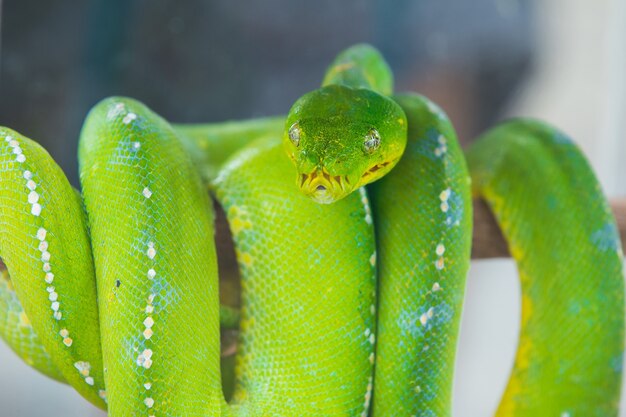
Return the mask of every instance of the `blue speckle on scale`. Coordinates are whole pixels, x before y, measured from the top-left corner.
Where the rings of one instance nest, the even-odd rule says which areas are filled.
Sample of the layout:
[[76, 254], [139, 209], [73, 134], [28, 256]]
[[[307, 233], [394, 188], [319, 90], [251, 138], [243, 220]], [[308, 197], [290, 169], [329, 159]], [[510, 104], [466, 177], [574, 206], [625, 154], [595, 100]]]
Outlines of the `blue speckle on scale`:
[[593, 245], [597, 248], [602, 251], [616, 251], [619, 247], [620, 244], [619, 239], [619, 235], [615, 224], [611, 222], [607, 222], [599, 229], [592, 233], [591, 237], [591, 241]]

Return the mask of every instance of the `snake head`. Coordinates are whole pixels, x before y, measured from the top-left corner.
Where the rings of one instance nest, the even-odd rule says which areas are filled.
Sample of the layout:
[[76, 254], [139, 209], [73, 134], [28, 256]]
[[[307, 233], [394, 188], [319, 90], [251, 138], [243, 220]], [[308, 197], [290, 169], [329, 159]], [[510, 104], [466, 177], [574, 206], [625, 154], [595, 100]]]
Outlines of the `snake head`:
[[401, 107], [393, 100], [368, 89], [354, 88], [341, 85], [329, 85], [304, 95], [295, 102], [287, 117], [283, 141], [287, 153], [296, 166], [297, 176], [296, 181], [300, 191], [319, 203], [328, 204], [340, 200], [358, 188], [382, 177], [393, 168], [400, 158], [406, 145], [407, 127], [406, 117]]

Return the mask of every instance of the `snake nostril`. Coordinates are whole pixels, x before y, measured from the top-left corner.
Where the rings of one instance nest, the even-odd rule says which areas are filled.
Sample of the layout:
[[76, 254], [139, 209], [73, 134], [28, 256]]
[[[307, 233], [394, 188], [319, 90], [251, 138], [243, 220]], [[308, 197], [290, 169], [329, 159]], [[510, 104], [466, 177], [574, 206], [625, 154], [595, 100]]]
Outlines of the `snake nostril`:
[[318, 185], [316, 188], [316, 191], [326, 191], [326, 187], [322, 185]]

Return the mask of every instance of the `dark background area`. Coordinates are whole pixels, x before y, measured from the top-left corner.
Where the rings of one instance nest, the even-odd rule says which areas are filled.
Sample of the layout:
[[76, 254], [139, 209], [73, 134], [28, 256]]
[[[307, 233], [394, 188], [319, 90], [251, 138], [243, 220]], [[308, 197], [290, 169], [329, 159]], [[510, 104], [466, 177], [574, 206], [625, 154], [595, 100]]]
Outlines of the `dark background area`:
[[15, 129], [44, 145], [77, 185], [76, 145], [84, 116], [95, 103], [108, 95], [125, 95], [139, 99], [172, 122], [208, 122], [286, 113], [296, 98], [319, 85], [326, 67], [338, 51], [357, 42], [368, 42], [378, 47], [388, 60], [396, 76], [397, 91], [415, 90], [438, 102], [449, 114], [464, 143], [498, 119], [502, 106], [515, 91], [533, 61], [533, 45], [530, 4], [517, 0], [429, 1], [398, 0], [306, 1], [266, 0], [261, 2], [245, 1], [104, 0], [74, 1], [5, 0], [2, 4], [0, 70], [0, 123]]

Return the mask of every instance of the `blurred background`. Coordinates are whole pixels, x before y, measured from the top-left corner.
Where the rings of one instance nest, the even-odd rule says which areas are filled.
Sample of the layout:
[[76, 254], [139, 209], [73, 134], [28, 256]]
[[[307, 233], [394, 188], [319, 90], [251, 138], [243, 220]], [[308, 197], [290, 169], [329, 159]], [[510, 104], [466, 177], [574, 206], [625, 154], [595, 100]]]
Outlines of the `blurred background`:
[[[140, 100], [172, 122], [195, 123], [285, 114], [296, 98], [319, 85], [326, 66], [339, 50], [358, 42], [370, 42], [381, 50], [395, 72], [397, 91], [415, 90], [438, 102], [450, 116], [465, 147], [481, 132], [507, 116], [533, 116], [549, 121], [571, 135], [587, 154], [609, 197], [626, 196], [626, 138], [626, 2], [622, 0], [480, 0], [466, 1], [440, 0], [248, 1], [171, 0], [7, 1], [0, 1], [0, 123], [15, 129], [44, 145], [77, 186], [76, 144], [84, 116], [95, 103], [108, 95], [127, 95]], [[476, 417], [491, 415], [505, 386], [514, 353], [518, 328], [519, 292], [514, 265], [508, 260], [474, 262], [470, 273], [455, 388], [455, 416]], [[102, 416], [67, 388], [37, 375], [0, 343], [0, 416], [31, 417], [44, 411], [51, 416]]]

